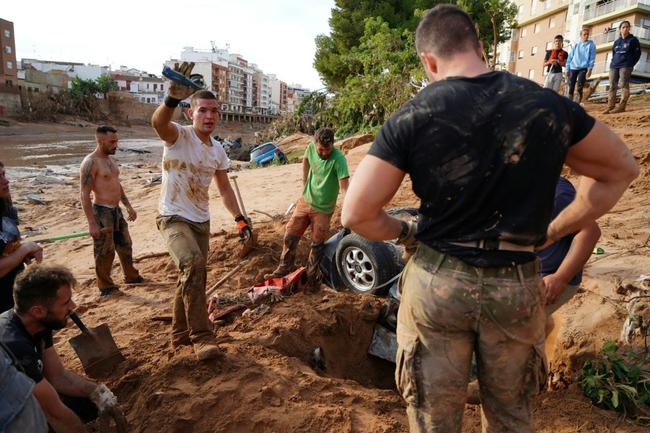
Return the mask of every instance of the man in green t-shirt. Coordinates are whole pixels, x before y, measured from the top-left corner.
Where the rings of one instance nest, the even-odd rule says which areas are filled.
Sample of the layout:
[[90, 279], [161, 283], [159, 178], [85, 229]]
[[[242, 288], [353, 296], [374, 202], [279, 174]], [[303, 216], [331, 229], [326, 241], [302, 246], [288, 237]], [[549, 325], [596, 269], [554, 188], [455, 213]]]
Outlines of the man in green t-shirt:
[[323, 254], [323, 246], [329, 231], [329, 223], [335, 208], [340, 187], [345, 193], [349, 183], [349, 173], [345, 157], [342, 152], [334, 147], [334, 132], [328, 128], [321, 128], [314, 134], [314, 142], [310, 142], [306, 148], [303, 160], [303, 182], [304, 186], [302, 195], [297, 202], [291, 218], [286, 227], [283, 249], [279, 266], [274, 272], [265, 276], [267, 279], [286, 275], [293, 270], [297, 246], [300, 239], [310, 224], [312, 228], [312, 240], [307, 269], [310, 288], [318, 289], [321, 277], [318, 266]]

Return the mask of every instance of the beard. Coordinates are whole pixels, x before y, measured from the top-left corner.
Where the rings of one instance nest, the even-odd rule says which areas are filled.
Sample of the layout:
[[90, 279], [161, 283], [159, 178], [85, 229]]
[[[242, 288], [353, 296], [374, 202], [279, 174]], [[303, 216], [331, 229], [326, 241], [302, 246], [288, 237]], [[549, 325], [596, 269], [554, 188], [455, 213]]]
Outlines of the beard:
[[68, 317], [67, 315], [62, 319], [57, 319], [53, 317], [49, 313], [45, 318], [41, 320], [41, 324], [45, 327], [50, 330], [59, 330], [65, 328], [67, 324]]

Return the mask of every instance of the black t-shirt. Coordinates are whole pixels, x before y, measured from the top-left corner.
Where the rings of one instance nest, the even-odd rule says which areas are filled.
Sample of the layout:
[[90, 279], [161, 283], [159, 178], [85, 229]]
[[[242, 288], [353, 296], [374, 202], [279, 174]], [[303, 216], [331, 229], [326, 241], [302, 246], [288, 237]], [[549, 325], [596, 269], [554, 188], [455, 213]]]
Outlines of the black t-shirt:
[[[14, 208], [11, 205], [6, 212], [0, 207], [0, 256], [4, 255], [7, 247], [20, 240], [20, 235], [16, 213]], [[0, 278], [0, 313], [12, 308], [14, 304], [13, 299], [13, 285], [16, 277], [24, 268], [24, 264], [20, 263], [19, 265], [4, 276]]]
[[39, 383], [43, 378], [43, 364], [42, 359], [44, 350], [53, 346], [52, 330], [47, 330], [40, 332], [33, 336], [28, 333], [19, 317], [12, 309], [0, 314], [0, 340], [11, 350], [26, 373], [34, 382]]
[[416, 238], [435, 249], [458, 257], [474, 266], [505, 266], [535, 259], [534, 253], [471, 248], [448, 244], [452, 242], [499, 239], [522, 245], [543, 244], [553, 208], [555, 188], [568, 148], [588, 135], [595, 122], [579, 105], [528, 80], [503, 72], [491, 72], [471, 78], [454, 77], [429, 85], [389, 119], [379, 132], [369, 153], [410, 174], [414, 192], [421, 200]]

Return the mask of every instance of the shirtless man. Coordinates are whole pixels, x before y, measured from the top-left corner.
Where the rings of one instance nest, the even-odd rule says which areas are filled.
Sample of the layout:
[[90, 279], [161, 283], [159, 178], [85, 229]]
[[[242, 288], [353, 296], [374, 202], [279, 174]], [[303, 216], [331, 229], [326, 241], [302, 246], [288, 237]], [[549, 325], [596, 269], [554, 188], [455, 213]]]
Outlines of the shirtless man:
[[[80, 172], [80, 193], [82, 206], [87, 219], [90, 234], [93, 238], [96, 276], [101, 296], [107, 296], [118, 289], [112, 279], [110, 274], [115, 254], [117, 252], [124, 274], [126, 283], [142, 283], [143, 279], [133, 265], [132, 252], [132, 243], [128, 229], [128, 225], [119, 206], [120, 200], [124, 205], [127, 211], [129, 221], [135, 221], [138, 215], [131, 205], [120, 183], [118, 165], [109, 157], [117, 151], [118, 138], [116, 129], [110, 126], [99, 126], [95, 135], [97, 148], [82, 161]], [[91, 203], [91, 191], [93, 196]]]

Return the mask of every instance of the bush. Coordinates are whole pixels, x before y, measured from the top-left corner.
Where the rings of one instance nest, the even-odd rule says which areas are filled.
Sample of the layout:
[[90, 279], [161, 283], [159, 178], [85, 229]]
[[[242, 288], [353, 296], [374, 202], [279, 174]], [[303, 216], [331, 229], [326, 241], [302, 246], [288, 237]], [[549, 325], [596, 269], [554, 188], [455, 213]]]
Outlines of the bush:
[[610, 341], [606, 341], [599, 356], [594, 360], [586, 362], [580, 373], [580, 384], [585, 395], [591, 399], [594, 404], [607, 409], [621, 412], [634, 419], [645, 424], [650, 422], [650, 372], [642, 369], [643, 363], [648, 361], [647, 352], [641, 356], [629, 351], [625, 356], [619, 355], [617, 343]]

